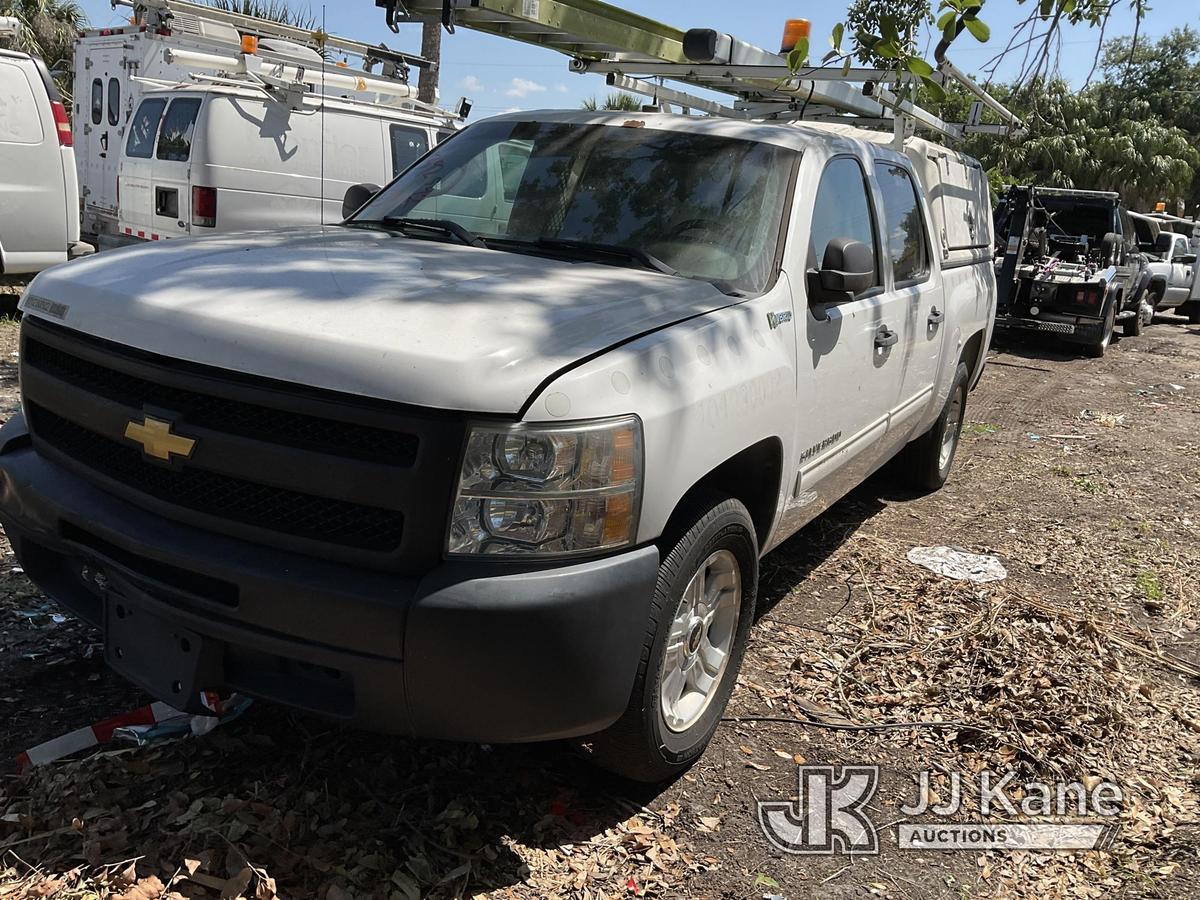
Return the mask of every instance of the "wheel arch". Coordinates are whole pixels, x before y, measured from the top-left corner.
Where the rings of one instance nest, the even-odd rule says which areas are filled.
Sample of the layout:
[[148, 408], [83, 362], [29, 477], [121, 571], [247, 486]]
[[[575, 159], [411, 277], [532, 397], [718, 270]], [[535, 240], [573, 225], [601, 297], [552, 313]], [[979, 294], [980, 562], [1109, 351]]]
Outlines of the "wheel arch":
[[960, 357], [960, 361], [966, 364], [970, 375], [969, 386], [972, 390], [976, 387], [982, 376], [985, 350], [985, 330], [981, 330], [974, 333], [966, 342]]
[[691, 501], [698, 493], [715, 492], [737, 499], [745, 505], [754, 524], [759, 548], [765, 547], [775, 520], [781, 493], [783, 464], [783, 442], [777, 437], [769, 437], [748, 447], [714, 468], [694, 483], [676, 503], [663, 531], [663, 541], [670, 541], [687, 530], [693, 524], [684, 520]]

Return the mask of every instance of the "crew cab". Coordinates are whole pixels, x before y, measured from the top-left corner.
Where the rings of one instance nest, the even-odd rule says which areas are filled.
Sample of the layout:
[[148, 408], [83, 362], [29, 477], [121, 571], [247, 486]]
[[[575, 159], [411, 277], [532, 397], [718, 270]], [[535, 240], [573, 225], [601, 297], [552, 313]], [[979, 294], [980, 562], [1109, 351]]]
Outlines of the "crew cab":
[[1153, 309], [1145, 297], [1150, 278], [1133, 220], [1116, 192], [1015, 186], [1008, 189], [996, 211], [997, 255], [996, 263], [999, 292], [998, 328], [1014, 331], [1038, 331], [1057, 335], [1067, 342], [1080, 345], [1088, 356], [1104, 356], [1119, 322], [1125, 335], [1137, 335], [1152, 320]]
[[472, 126], [437, 147], [380, 192], [352, 189], [342, 225], [175, 241], [124, 249], [36, 278], [24, 298], [21, 360], [24, 412], [0, 431], [0, 518], [29, 577], [70, 610], [103, 628], [107, 662], [151, 693], [185, 709], [199, 709], [201, 690], [238, 691], [375, 729], [443, 739], [492, 743], [577, 738], [597, 763], [630, 778], [654, 781], [675, 775], [703, 752], [733, 689], [757, 603], [761, 558], [894, 457], [896, 478], [936, 491], [950, 476], [968, 396], [983, 370], [996, 304], [986, 177], [974, 160], [936, 145], [842, 126], [791, 125], [657, 113], [549, 112], [504, 115]]

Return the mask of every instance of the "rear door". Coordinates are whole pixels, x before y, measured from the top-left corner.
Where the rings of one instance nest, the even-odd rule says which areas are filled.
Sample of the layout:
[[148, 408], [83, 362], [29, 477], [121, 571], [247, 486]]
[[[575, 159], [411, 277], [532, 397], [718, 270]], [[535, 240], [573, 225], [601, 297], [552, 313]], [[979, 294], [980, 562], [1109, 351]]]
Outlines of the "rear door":
[[153, 185], [156, 143], [160, 124], [169, 100], [162, 96], [144, 98], [134, 113], [128, 127], [119, 173], [119, 204], [118, 223], [120, 231], [127, 235], [148, 239], [153, 228], [154, 208]]
[[126, 94], [121, 64], [125, 51], [120, 44], [91, 48], [86, 58], [88, 65], [85, 79], [80, 79], [86, 86], [86, 96], [76, 98], [77, 115], [82, 121], [82, 128], [76, 128], [77, 135], [82, 132], [82, 146], [78, 149], [85, 201], [89, 206], [108, 214], [115, 213], [117, 205], [117, 181], [123, 136], [132, 111], [128, 106], [130, 99]]
[[0, 217], [0, 245], [3, 249], [6, 268], [11, 272], [33, 271], [66, 259], [67, 232], [64, 211], [64, 181], [59, 141], [47, 95], [32, 61], [25, 57], [0, 55]]
[[[930, 228], [913, 173], [906, 166], [896, 162], [877, 161], [875, 165], [883, 240], [882, 255], [888, 275], [885, 303], [891, 306], [895, 319], [903, 321], [897, 330], [901, 345], [897, 346], [892, 363], [900, 386], [890, 426], [892, 433], [910, 431], [925, 418], [933, 398], [941, 364], [946, 309], [942, 284], [931, 259]], [[972, 218], [969, 223], [964, 216], [952, 216], [947, 224], [948, 247], [959, 248], [974, 240], [979, 224]]]
[[151, 239], [169, 238], [188, 234], [191, 229], [191, 191], [190, 168], [192, 149], [203, 102], [200, 96], [176, 96], [171, 99], [162, 118], [159, 130], [152, 173], [152, 202]]

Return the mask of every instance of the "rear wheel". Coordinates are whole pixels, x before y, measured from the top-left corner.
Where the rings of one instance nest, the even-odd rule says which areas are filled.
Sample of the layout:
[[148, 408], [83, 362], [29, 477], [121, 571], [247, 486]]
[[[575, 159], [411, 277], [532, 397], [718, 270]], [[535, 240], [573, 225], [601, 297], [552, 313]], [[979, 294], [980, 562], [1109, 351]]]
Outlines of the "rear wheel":
[[1122, 331], [1123, 335], [1127, 337], [1135, 337], [1141, 335], [1143, 331], [1144, 319], [1144, 312], [1141, 304], [1139, 304], [1133, 317], [1124, 320]]
[[1187, 303], [1185, 308], [1180, 310], [1180, 314], [1186, 314], [1189, 323], [1194, 325], [1200, 324], [1200, 301], [1194, 301]]
[[908, 481], [918, 490], [935, 491], [943, 487], [950, 475], [960, 438], [965, 415], [970, 374], [965, 364], [959, 363], [949, 396], [938, 419], [928, 432], [908, 445], [903, 451], [899, 461]]
[[1083, 345], [1084, 354], [1093, 358], [1103, 358], [1111, 342], [1115, 330], [1116, 304], [1110, 301], [1102, 327], [1101, 337], [1096, 342]]
[[715, 731], [735, 683], [755, 609], [758, 549], [753, 523], [743, 503], [707, 493], [690, 504], [684, 520], [693, 523], [670, 545], [661, 565], [637, 679], [626, 711], [612, 727], [589, 739], [592, 762], [616, 774], [639, 782], [660, 782], [681, 773], [701, 755]]

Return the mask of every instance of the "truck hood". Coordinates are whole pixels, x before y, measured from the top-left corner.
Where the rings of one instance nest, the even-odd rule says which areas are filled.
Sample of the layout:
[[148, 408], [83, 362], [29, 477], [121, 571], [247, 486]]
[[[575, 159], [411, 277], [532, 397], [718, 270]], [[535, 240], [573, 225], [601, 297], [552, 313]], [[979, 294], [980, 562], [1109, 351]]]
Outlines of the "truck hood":
[[115, 251], [46, 271], [29, 286], [22, 310], [73, 329], [165, 356], [249, 374], [380, 399], [446, 409], [515, 414], [545, 380], [563, 368], [632, 337], [736, 302], [706, 283], [652, 272], [588, 263], [574, 263], [341, 227], [323, 227], [176, 241]]

